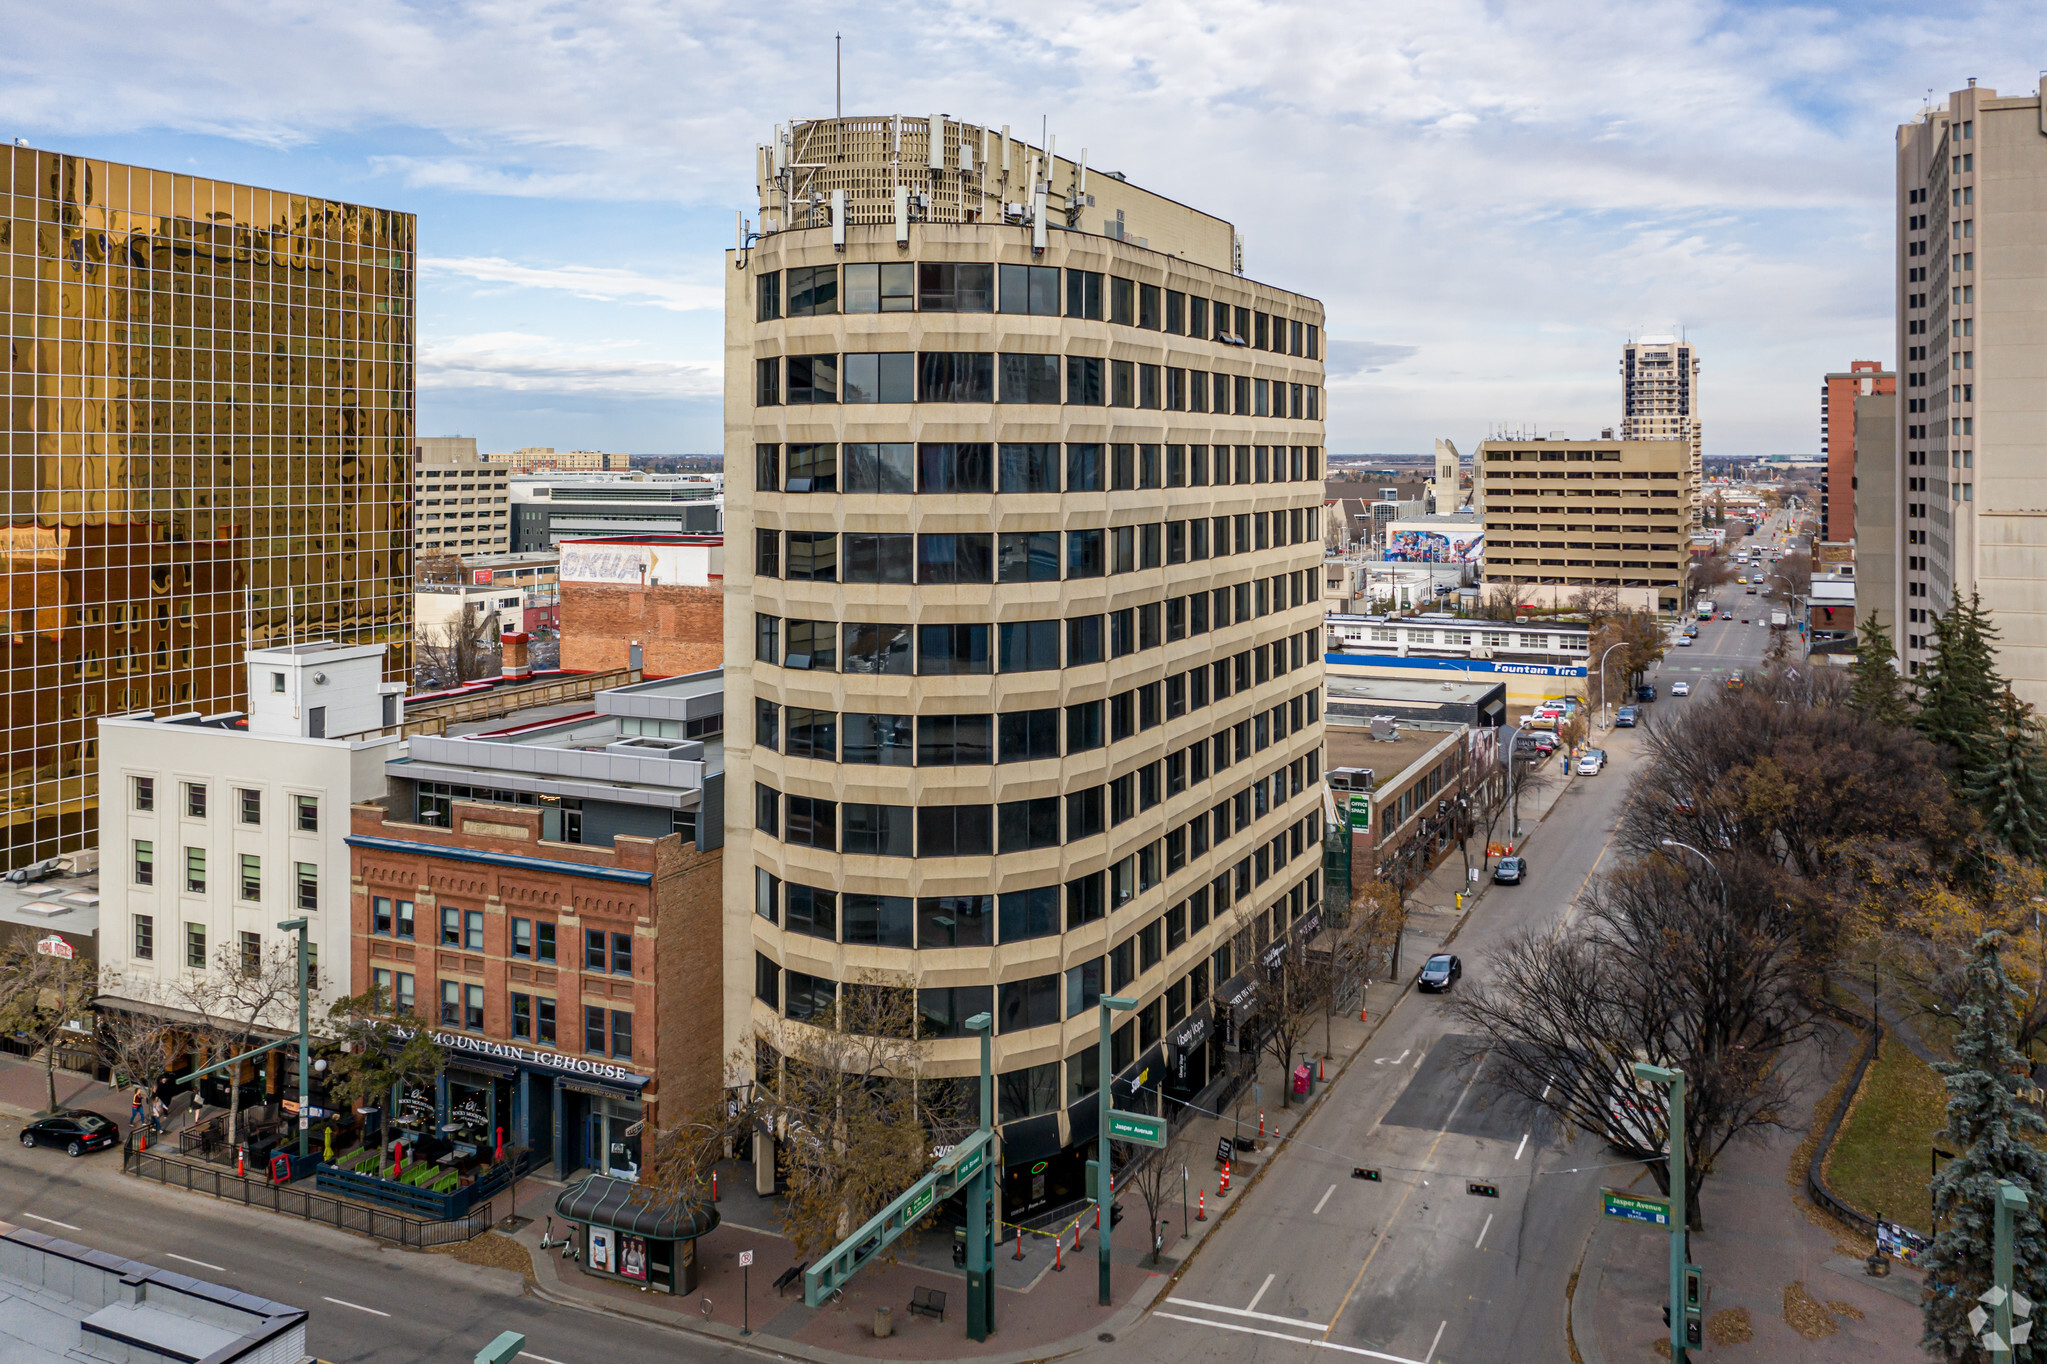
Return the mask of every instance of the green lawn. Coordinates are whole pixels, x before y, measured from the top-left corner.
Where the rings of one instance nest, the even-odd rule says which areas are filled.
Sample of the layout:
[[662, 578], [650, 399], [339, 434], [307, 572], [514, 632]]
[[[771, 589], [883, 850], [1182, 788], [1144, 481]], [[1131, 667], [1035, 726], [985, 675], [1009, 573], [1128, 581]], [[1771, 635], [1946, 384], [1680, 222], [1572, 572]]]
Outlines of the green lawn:
[[1826, 1164], [1827, 1184], [1837, 1196], [1863, 1212], [1884, 1217], [1925, 1234], [1931, 1233], [1931, 1208], [1928, 1190], [1930, 1149], [1934, 1135], [1943, 1128], [1946, 1092], [1943, 1080], [1895, 1037], [1887, 1035], [1876, 1058], [1863, 1078], [1860, 1102], [1838, 1133]]

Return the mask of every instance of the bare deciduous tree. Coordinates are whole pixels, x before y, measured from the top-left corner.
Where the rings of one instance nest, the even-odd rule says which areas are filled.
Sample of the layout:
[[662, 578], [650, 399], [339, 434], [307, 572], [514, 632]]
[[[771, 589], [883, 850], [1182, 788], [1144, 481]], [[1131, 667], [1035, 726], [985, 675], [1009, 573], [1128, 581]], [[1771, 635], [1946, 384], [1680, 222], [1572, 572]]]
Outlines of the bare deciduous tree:
[[464, 608], [442, 623], [422, 629], [417, 640], [417, 665], [424, 686], [438, 690], [497, 674], [501, 667], [500, 638], [494, 614]]
[[[189, 1032], [210, 1066], [248, 1051], [272, 1034], [296, 1030], [298, 976], [295, 940], [272, 939], [267, 948], [245, 942], [223, 942], [216, 948], [209, 969], [182, 973], [165, 991], [169, 1003], [209, 1020], [207, 1025]], [[227, 1139], [230, 1148], [238, 1142], [242, 1087], [239, 1078], [240, 1065], [227, 1070], [229, 1103]]]
[[96, 966], [85, 958], [40, 953], [26, 939], [17, 939], [0, 954], [0, 1029], [23, 1038], [36, 1048], [45, 1071], [48, 1106], [53, 1111], [57, 1106], [54, 1073], [60, 1046], [81, 1036], [75, 1024], [91, 1021], [91, 1003], [97, 992]]
[[1687, 1197], [1692, 1229], [1704, 1226], [1699, 1192], [1728, 1143], [1745, 1133], [1779, 1125], [1785, 1099], [1782, 1060], [1786, 1051], [1811, 1036], [1815, 1023], [1804, 999], [1827, 961], [1811, 952], [1795, 885], [1777, 868], [1738, 853], [1721, 853], [1715, 869], [1658, 855], [1628, 865], [1594, 888], [1585, 915], [1565, 928], [1520, 933], [1497, 955], [1489, 980], [1466, 988], [1451, 1004], [1452, 1014], [1483, 1040], [1491, 1081], [1641, 1159], [1668, 1194], [1668, 1165], [1652, 1158], [1669, 1144], [1667, 1102], [1661, 1090], [1639, 1088], [1630, 1069], [1638, 1061], [1678, 1068], [1686, 1074]]
[[[775, 1059], [757, 1078], [753, 1099], [754, 1117], [776, 1132], [787, 1175], [788, 1193], [780, 1209], [781, 1225], [802, 1258], [814, 1258], [830, 1249], [925, 1173], [931, 1164], [934, 1135], [921, 1108], [915, 991], [906, 980], [871, 973], [844, 986], [835, 1002], [802, 1022], [782, 1022], [755, 1039], [771, 1048]], [[957, 1087], [934, 1086], [935, 1096]]]
[[1147, 1213], [1148, 1245], [1152, 1264], [1158, 1264], [1162, 1246], [1160, 1231], [1161, 1215], [1168, 1207], [1181, 1171], [1186, 1162], [1188, 1147], [1186, 1126], [1173, 1131], [1169, 1125], [1167, 1144], [1161, 1148], [1142, 1148], [1119, 1143], [1112, 1144], [1112, 1160], [1120, 1162], [1122, 1191], [1136, 1193]]

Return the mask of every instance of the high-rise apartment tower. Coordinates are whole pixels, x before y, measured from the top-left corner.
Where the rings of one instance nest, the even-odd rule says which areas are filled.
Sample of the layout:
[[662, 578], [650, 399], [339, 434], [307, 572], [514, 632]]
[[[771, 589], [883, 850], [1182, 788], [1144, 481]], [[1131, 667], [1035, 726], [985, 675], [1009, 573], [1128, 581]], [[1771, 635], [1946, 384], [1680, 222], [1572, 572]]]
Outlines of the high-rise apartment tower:
[[309, 641], [389, 642], [392, 676], [408, 673], [407, 509], [413, 425], [414, 224], [408, 214], [14, 146], [0, 147], [0, 305], [9, 326], [0, 425], [6, 463], [0, 474], [0, 608], [6, 612], [0, 667], [7, 767], [0, 855], [9, 866], [90, 844], [97, 826], [96, 716], [141, 708], [172, 713], [243, 710], [242, 649]]
[[1894, 469], [1857, 471], [1864, 479], [1884, 474], [1896, 483], [1895, 604], [1904, 619], [1894, 624], [1905, 671], [1915, 675], [1930, 657], [1933, 617], [1976, 590], [2001, 633], [1997, 662], [2024, 700], [2047, 706], [2047, 457], [2041, 394], [2047, 391], [2047, 275], [2041, 267], [2041, 243], [2047, 240], [2047, 117], [2038, 94], [2007, 98], [1972, 82], [1938, 109], [1928, 109], [1897, 132], [1897, 341], [1901, 358], [1899, 437]]
[[1703, 484], [1702, 431], [1699, 397], [1700, 362], [1696, 346], [1676, 336], [1645, 336], [1624, 345], [1621, 367], [1623, 382], [1623, 417], [1619, 435], [1622, 441], [1681, 440], [1689, 446], [1691, 463], [1689, 495], [1695, 500]]
[[727, 1051], [761, 1029], [801, 1027], [871, 973], [916, 988], [929, 1076], [972, 1077], [979, 1055], [967, 1018], [992, 1012], [1006, 1217], [1080, 1196], [1097, 1100], [1097, 999], [1109, 993], [1136, 999], [1114, 1036], [1116, 1082], [1188, 1097], [1205, 1087], [1253, 1003], [1245, 973], [1255, 956], [1314, 933], [1321, 906], [1321, 638], [1322, 306], [1242, 276], [1230, 224], [990, 129], [942, 119], [851, 118], [794, 124], [761, 151], [760, 234], [732, 256], [726, 330], [728, 821], [726, 972]]

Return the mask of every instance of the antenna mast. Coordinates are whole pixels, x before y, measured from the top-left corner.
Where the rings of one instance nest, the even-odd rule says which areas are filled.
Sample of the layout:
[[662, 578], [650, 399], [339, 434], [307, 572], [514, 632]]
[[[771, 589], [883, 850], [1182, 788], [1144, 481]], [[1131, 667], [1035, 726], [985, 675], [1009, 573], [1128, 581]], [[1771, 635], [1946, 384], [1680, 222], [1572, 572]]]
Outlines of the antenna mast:
[[843, 120], [842, 47], [842, 33], [835, 33], [835, 118]]

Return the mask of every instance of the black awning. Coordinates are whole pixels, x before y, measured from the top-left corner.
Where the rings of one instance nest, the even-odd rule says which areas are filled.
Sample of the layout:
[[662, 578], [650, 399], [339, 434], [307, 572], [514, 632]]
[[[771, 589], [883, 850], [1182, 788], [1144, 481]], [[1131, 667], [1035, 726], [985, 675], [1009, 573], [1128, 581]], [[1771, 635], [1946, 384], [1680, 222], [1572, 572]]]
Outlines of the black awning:
[[595, 1174], [568, 1188], [556, 1199], [556, 1213], [570, 1220], [612, 1228], [620, 1232], [665, 1241], [694, 1240], [718, 1226], [721, 1215], [706, 1202], [655, 1204], [651, 1192], [632, 1182]]
[[1060, 1150], [1058, 1113], [1053, 1112], [1011, 1122], [1001, 1126], [1002, 1157], [1006, 1166], [1013, 1168], [1026, 1162], [1047, 1158]]

